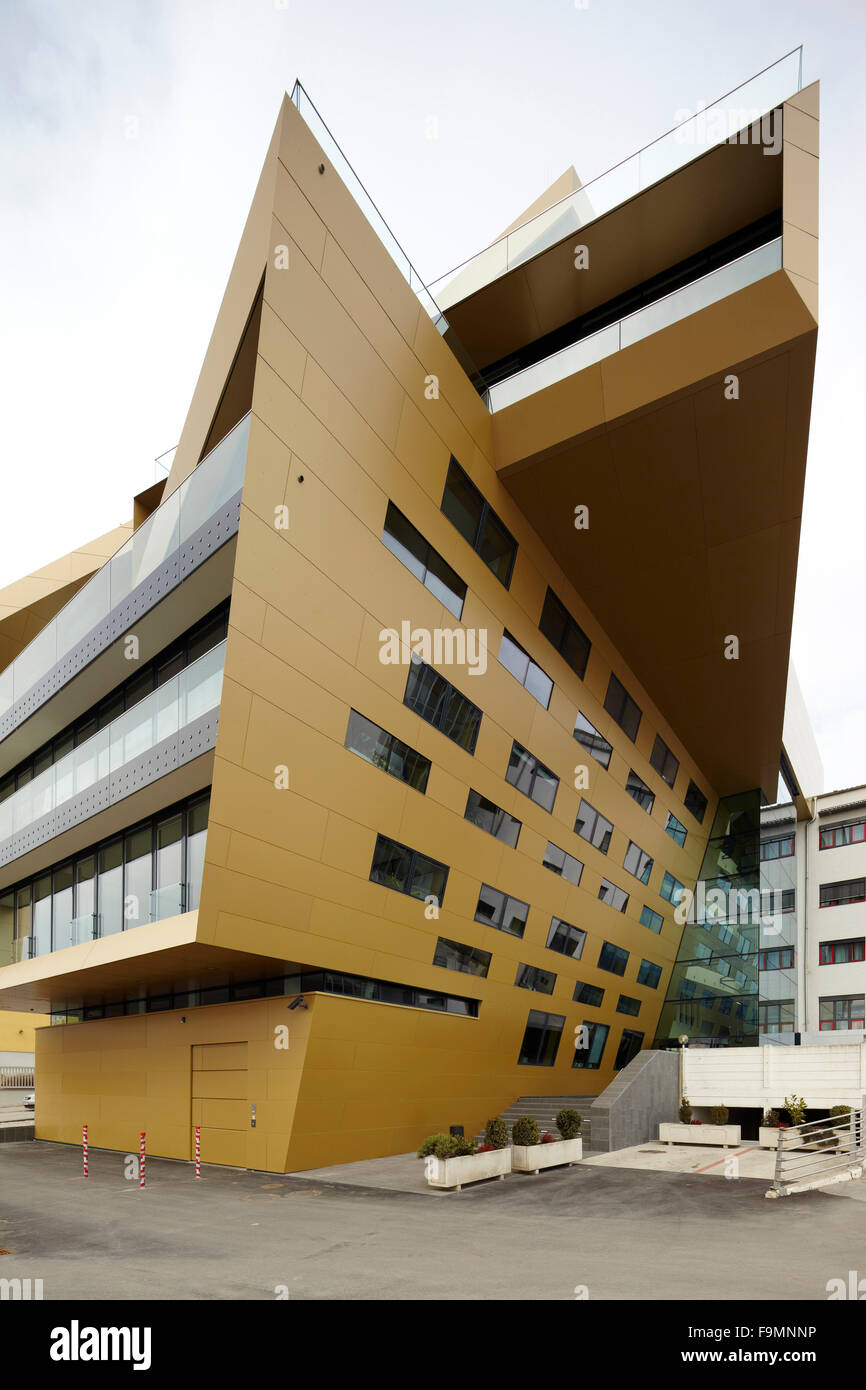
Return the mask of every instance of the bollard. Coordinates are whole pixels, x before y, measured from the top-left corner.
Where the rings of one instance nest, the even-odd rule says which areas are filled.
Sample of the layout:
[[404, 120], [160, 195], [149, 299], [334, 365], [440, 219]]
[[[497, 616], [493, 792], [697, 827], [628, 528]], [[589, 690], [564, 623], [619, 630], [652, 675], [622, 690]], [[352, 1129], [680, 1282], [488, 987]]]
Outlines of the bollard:
[[198, 1181], [201, 1177], [200, 1136], [200, 1126], [195, 1126], [195, 1177]]
[[83, 1176], [86, 1180], [88, 1176], [88, 1127], [85, 1123], [82, 1128], [82, 1147], [83, 1169]]
[[144, 1188], [146, 1184], [145, 1181], [145, 1173], [146, 1153], [145, 1148], [146, 1132], [140, 1132], [140, 1180], [139, 1184], [140, 1188]]

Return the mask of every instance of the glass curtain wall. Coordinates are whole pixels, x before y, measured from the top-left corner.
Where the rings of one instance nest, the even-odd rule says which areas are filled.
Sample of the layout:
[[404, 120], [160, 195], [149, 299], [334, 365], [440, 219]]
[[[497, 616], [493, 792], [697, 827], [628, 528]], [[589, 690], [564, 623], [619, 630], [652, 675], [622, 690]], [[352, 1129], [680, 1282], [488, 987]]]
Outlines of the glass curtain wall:
[[719, 802], [692, 903], [686, 897], [679, 911], [685, 915], [681, 941], [660, 1016], [655, 1045], [664, 1046], [686, 1033], [692, 1041], [718, 1046], [755, 1045], [758, 1041], [759, 955], [761, 947], [760, 792], [755, 790], [726, 798]]

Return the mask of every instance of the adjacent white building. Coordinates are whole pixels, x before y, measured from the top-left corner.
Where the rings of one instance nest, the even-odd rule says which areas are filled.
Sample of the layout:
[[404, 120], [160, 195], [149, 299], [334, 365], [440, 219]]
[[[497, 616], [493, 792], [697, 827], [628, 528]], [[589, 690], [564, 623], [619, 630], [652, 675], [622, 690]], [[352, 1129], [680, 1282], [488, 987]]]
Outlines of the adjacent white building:
[[762, 813], [761, 848], [761, 881], [769, 914], [762, 923], [759, 986], [759, 1026], [763, 1040], [791, 1041], [798, 1032], [803, 1043], [859, 1040], [863, 1035], [866, 992], [866, 785], [806, 798], [809, 815], [804, 817], [793, 802], [765, 807]]

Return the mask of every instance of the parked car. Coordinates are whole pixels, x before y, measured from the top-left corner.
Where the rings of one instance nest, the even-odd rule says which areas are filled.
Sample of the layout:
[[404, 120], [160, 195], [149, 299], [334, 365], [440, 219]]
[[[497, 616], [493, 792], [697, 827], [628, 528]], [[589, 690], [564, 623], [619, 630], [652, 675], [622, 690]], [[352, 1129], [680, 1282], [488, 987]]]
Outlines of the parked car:
[[26, 1109], [35, 1110], [35, 1092], [30, 1092], [25, 1096], [23, 1104]]

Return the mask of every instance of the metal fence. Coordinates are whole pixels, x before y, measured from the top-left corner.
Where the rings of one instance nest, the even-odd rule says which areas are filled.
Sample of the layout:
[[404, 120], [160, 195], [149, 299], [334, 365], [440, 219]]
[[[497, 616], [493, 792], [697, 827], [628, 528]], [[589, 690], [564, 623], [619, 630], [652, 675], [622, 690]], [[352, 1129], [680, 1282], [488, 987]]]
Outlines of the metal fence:
[[866, 1106], [841, 1116], [805, 1122], [779, 1131], [777, 1145], [773, 1192], [777, 1197], [857, 1176], [866, 1161]]

